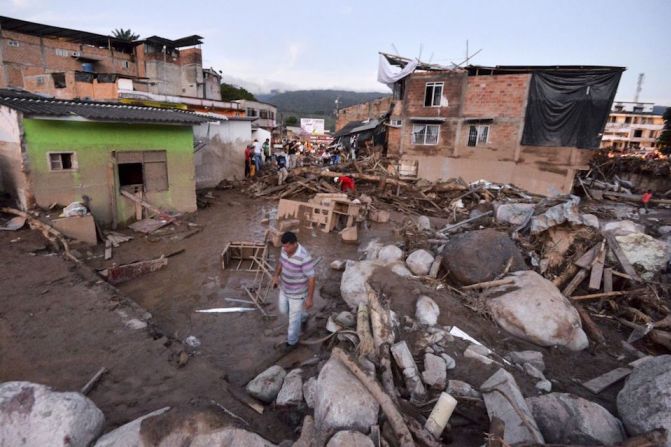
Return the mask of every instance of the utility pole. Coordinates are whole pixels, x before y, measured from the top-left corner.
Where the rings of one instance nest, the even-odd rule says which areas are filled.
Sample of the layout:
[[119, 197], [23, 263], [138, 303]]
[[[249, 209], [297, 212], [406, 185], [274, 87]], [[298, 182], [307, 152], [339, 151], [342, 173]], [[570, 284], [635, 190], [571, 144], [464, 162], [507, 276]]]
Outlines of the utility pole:
[[641, 72], [638, 76], [637, 86], [635, 95], [634, 100], [635, 104], [639, 102], [639, 97], [642, 90], [642, 85], [644, 80], [645, 74]]

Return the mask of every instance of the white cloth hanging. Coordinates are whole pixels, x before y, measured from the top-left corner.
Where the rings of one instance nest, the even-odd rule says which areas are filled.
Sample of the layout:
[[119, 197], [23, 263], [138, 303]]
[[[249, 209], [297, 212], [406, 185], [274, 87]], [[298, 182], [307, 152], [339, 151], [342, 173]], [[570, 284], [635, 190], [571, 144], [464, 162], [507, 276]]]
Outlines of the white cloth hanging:
[[417, 59], [408, 62], [404, 68], [400, 72], [395, 72], [395, 70], [384, 55], [380, 54], [379, 59], [378, 73], [377, 80], [386, 85], [393, 90], [393, 84], [414, 72], [419, 62]]

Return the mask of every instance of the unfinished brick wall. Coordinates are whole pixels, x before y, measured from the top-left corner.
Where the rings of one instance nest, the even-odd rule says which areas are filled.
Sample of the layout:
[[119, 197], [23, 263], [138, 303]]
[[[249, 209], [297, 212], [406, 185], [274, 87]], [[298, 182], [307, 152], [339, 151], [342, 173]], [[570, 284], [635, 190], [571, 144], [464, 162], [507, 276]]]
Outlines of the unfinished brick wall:
[[511, 75], [472, 76], [468, 78], [465, 97], [463, 115], [467, 117], [520, 117], [524, 116], [530, 78], [531, 74], [517, 74]]
[[388, 112], [391, 106], [392, 100], [392, 96], [382, 98], [361, 104], [355, 105], [339, 110], [336, 122], [336, 132], [343, 127], [349, 122], [354, 121], [360, 121], [371, 118], [376, 118]]

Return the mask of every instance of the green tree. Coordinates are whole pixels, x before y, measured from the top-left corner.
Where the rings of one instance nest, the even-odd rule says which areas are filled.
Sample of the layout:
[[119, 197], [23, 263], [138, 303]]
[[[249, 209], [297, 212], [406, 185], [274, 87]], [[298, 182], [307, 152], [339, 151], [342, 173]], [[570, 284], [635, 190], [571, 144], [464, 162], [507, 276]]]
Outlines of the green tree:
[[298, 118], [294, 116], [287, 116], [285, 120], [285, 125], [290, 126], [297, 126], [298, 124]]
[[118, 39], [125, 40], [130, 42], [131, 41], [137, 40], [140, 36], [139, 34], [136, 34], [131, 31], [131, 29], [126, 29], [120, 28], [118, 29], [114, 29], [112, 32], [112, 36]]
[[237, 87], [233, 85], [225, 83], [222, 83], [220, 87], [221, 95], [223, 101], [243, 100], [256, 100], [255, 96], [252, 93], [241, 87]]
[[671, 107], [668, 107], [664, 113], [663, 116], [665, 122], [663, 130], [658, 139], [658, 147], [660, 148], [660, 152], [664, 153], [666, 155], [671, 155]]

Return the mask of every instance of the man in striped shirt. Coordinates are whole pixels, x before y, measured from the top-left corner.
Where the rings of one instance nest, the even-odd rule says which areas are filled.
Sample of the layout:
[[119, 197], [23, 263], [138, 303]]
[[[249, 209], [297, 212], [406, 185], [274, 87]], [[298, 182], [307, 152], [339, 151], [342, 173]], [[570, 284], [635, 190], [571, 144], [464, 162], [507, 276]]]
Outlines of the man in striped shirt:
[[304, 309], [310, 309], [313, 305], [313, 298], [315, 287], [315, 276], [314, 263], [309, 253], [303, 246], [299, 244], [296, 235], [292, 232], [285, 232], [281, 238], [282, 246], [280, 258], [273, 279], [273, 287], [280, 285], [279, 302], [279, 311], [289, 317], [287, 348], [292, 348], [298, 343], [300, 336], [302, 323], [307, 321], [308, 316]]

